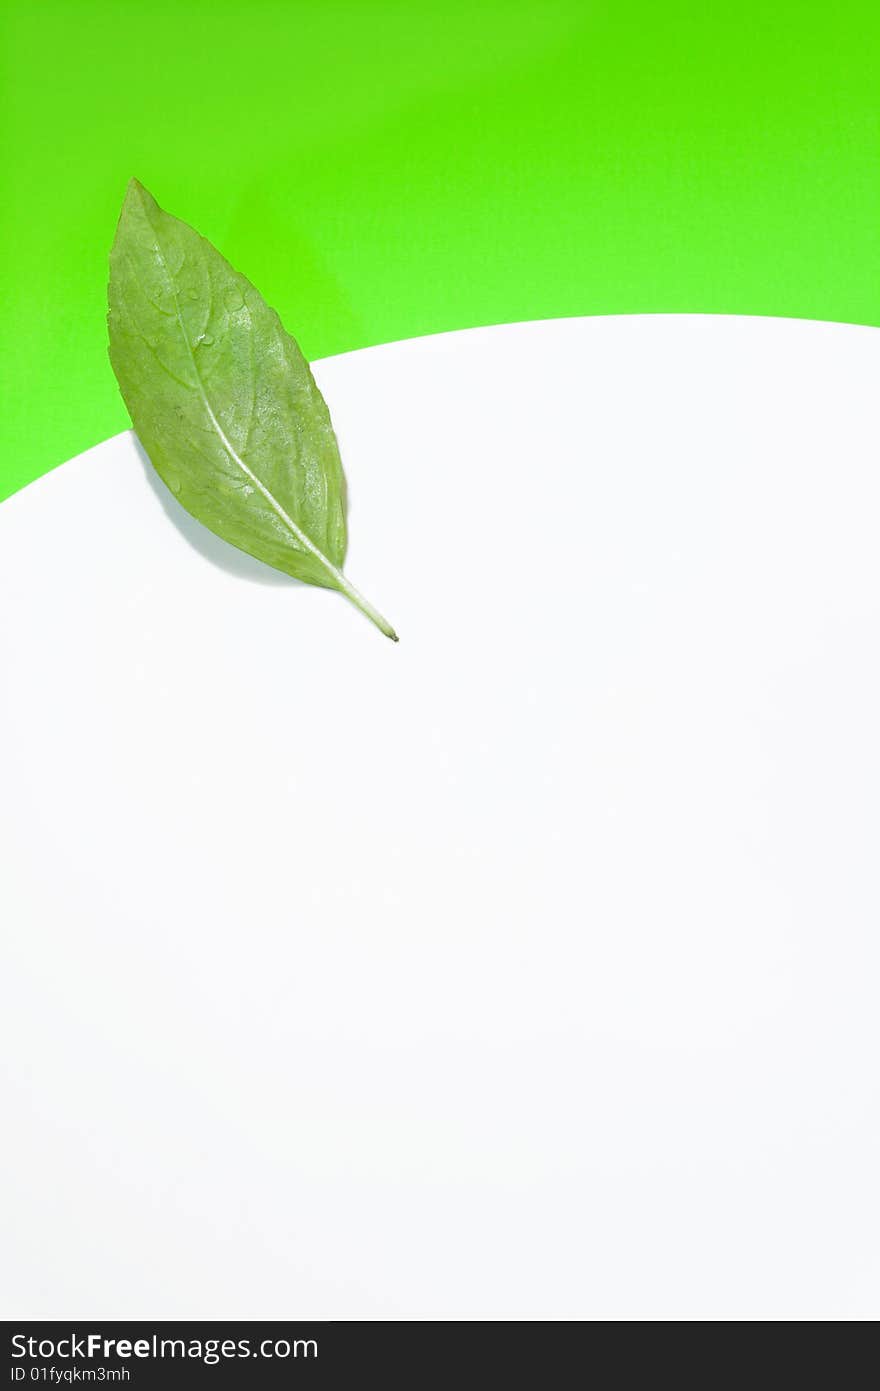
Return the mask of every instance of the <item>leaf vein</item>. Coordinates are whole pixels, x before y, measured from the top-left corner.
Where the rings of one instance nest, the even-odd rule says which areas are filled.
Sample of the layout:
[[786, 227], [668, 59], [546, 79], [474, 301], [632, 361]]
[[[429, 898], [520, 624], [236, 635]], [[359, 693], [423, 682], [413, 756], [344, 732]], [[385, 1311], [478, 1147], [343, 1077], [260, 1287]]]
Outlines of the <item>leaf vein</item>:
[[239, 454], [229, 440], [211, 404], [204, 386], [181, 312], [176, 286], [160, 244], [158, 235], [154, 230], [155, 241], [154, 249], [163, 267], [174, 303], [179, 328], [191, 362], [205, 410], [221, 444], [231, 460], [238, 466], [269, 504], [300, 548], [310, 553], [332, 578], [335, 584], [345, 592], [350, 592], [352, 588], [341, 572], [297, 524], [270, 490]]
[[147, 337], [135, 329], [134, 330], [153, 356], [160, 367], [171, 379], [189, 391], [198, 390], [197, 384], [186, 381], [176, 375], [160, 355], [157, 349], [152, 345]]

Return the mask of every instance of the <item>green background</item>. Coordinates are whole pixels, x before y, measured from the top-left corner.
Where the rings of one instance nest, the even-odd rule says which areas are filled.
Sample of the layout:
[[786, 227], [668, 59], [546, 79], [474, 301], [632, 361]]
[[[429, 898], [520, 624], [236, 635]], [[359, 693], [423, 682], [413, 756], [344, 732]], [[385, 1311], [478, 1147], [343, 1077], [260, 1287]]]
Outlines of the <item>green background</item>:
[[775, 0], [564, 3], [547, 0], [486, 2], [267, 0], [0, 1], [0, 229], [3, 275], [0, 497], [128, 424], [104, 349], [106, 258], [126, 181], [135, 173], [168, 209], [192, 222], [258, 285], [312, 358], [404, 337], [481, 324], [578, 314], [689, 311], [782, 315], [880, 324], [880, 7], [875, 0]]

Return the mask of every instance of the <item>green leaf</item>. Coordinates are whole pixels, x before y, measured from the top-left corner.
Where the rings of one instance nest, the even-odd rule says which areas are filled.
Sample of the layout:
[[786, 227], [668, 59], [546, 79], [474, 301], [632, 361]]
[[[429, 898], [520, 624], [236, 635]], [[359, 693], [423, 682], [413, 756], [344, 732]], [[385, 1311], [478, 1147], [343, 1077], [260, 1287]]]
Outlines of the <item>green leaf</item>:
[[137, 434], [158, 474], [189, 513], [226, 541], [301, 581], [341, 591], [391, 639], [398, 640], [388, 622], [351, 586], [341, 571], [346, 549], [345, 480], [329, 413], [302, 352], [255, 288], [191, 227], [163, 211], [141, 183], [130, 181], [110, 256], [109, 317], [110, 359]]

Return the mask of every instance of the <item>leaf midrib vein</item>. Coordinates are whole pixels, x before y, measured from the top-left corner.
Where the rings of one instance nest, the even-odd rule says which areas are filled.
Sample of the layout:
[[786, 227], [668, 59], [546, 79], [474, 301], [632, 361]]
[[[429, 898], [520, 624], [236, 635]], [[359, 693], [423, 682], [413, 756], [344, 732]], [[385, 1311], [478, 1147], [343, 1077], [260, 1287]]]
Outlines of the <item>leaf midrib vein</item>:
[[183, 320], [175, 282], [159, 242], [158, 234], [154, 230], [153, 248], [165, 274], [173, 301], [175, 314], [185, 348], [191, 364], [199, 393], [211, 424], [224, 450], [232, 461], [253, 484], [301, 547], [315, 557], [341, 588], [348, 590], [349, 586], [342, 573], [302, 530], [265, 485], [237, 452], [225, 432], [209, 400]]

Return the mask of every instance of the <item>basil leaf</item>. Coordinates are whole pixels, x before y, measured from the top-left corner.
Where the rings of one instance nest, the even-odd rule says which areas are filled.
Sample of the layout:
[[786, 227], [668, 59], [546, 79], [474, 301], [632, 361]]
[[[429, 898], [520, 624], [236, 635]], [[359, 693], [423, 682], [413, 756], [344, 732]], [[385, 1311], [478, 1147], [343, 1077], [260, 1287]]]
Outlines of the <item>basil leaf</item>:
[[191, 227], [164, 212], [141, 183], [130, 181], [110, 256], [109, 317], [110, 360], [136, 431], [156, 471], [188, 512], [226, 541], [301, 581], [341, 591], [391, 639], [398, 640], [388, 622], [359, 594], [340, 571], [346, 551], [345, 479], [328, 410], [300, 348], [254, 287]]

